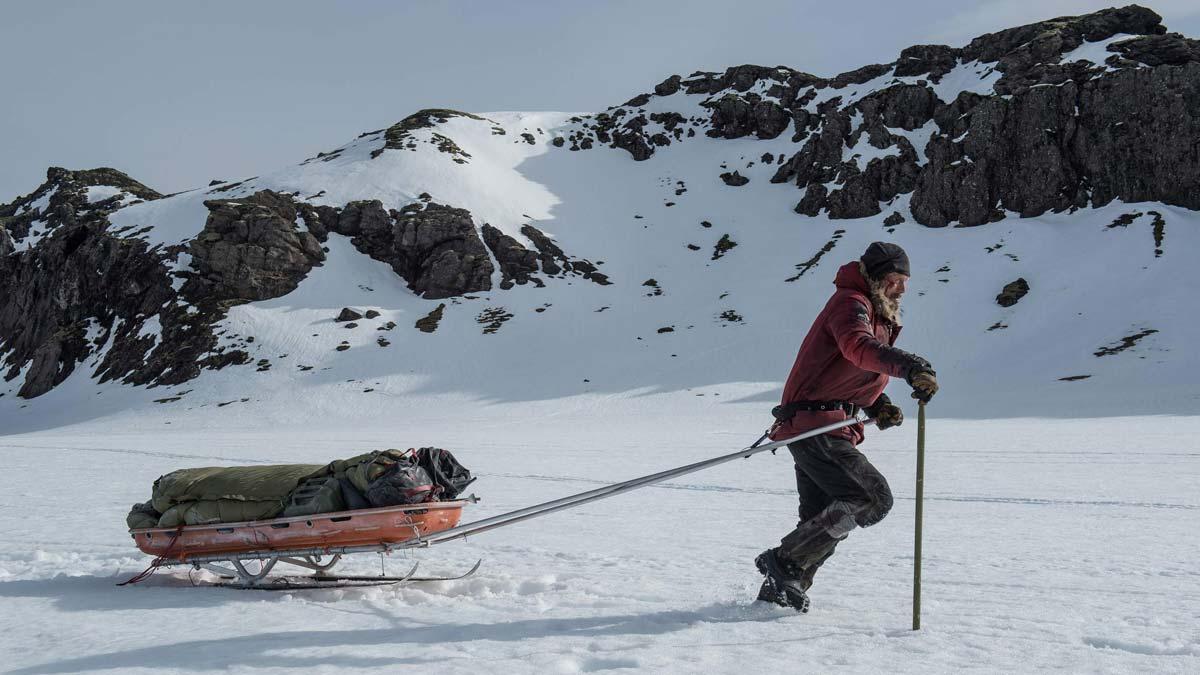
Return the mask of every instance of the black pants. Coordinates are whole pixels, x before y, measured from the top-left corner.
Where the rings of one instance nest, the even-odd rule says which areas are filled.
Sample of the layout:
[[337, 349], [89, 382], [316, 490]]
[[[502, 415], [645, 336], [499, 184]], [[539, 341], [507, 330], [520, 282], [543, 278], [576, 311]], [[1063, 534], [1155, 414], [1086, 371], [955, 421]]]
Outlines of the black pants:
[[800, 578], [807, 589], [817, 570], [833, 553], [838, 543], [857, 527], [869, 527], [885, 517], [893, 505], [893, 498], [887, 480], [849, 441], [827, 435], [822, 435], [792, 443], [788, 446], [794, 458], [798, 493], [800, 499], [799, 522], [795, 530], [783, 537], [777, 556], [803, 572]]

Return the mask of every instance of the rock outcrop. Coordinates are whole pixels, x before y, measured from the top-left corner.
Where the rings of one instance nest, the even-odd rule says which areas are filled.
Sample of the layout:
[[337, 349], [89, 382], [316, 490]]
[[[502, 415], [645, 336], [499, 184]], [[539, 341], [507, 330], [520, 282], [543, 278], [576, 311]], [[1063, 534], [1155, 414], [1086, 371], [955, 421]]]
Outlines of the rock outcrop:
[[469, 211], [431, 202], [412, 203], [397, 211], [386, 211], [379, 200], [348, 203], [337, 220], [336, 232], [351, 237], [356, 249], [375, 259], [389, 264], [414, 292], [428, 299], [438, 299], [491, 289], [491, 276], [495, 268], [475, 228]]
[[[27, 399], [39, 396], [65, 380], [85, 358], [105, 349], [94, 373], [101, 382], [116, 378], [131, 384], [174, 384], [194, 377], [202, 367], [217, 368], [247, 359], [243, 351], [221, 347], [210, 326], [223, 315], [223, 308], [207, 303], [203, 307], [189, 306], [178, 297], [171, 269], [184, 247], [150, 246], [145, 240], [113, 231], [107, 218], [108, 210], [125, 198], [116, 195], [89, 203], [87, 187], [104, 184], [139, 198], [156, 198], [158, 194], [112, 169], [70, 172], [51, 168], [46, 182], [30, 196], [0, 208], [0, 212], [26, 217], [23, 240], [37, 230], [39, 241], [33, 246], [0, 258], [0, 354], [4, 354], [4, 379], [10, 381], [24, 374], [18, 395]], [[44, 210], [25, 206], [44, 201], [50, 205]]]
[[[1200, 174], [1200, 157], [1192, 149], [1200, 124], [1200, 42], [1167, 32], [1156, 12], [1133, 5], [1040, 22], [979, 36], [962, 48], [921, 44], [904, 49], [894, 63], [870, 65], [827, 79], [785, 67], [737, 66], [720, 73], [698, 72], [688, 77], [672, 76], [648, 93], [598, 115], [581, 118], [570, 139], [579, 147], [591, 140], [626, 151], [638, 162], [651, 158], [656, 148], [685, 140], [699, 131], [714, 138], [775, 138], [788, 131], [800, 147], [775, 171], [772, 182], [794, 184], [803, 191], [795, 211], [810, 215], [826, 213], [834, 219], [875, 216], [898, 195], [911, 194], [911, 215], [926, 226], [975, 225], [999, 219], [1011, 212], [1024, 216], [1104, 205], [1113, 201], [1158, 201], [1200, 210], [1200, 192], [1194, 189], [1194, 177]], [[655, 98], [676, 97], [681, 111], [694, 104], [679, 97], [695, 96], [710, 115], [705, 119], [662, 111], [665, 99], [649, 114], [644, 109]], [[939, 87], [952, 70], [961, 90]], [[1096, 58], [1101, 40], [1106, 54]]]
[[238, 303], [277, 297], [291, 292], [314, 266], [324, 262], [324, 252], [314, 234], [296, 228], [297, 212], [290, 197], [265, 190], [242, 199], [204, 201], [210, 212], [203, 230], [187, 246], [195, 273], [189, 276], [182, 290], [184, 297], [194, 302], [232, 301]]

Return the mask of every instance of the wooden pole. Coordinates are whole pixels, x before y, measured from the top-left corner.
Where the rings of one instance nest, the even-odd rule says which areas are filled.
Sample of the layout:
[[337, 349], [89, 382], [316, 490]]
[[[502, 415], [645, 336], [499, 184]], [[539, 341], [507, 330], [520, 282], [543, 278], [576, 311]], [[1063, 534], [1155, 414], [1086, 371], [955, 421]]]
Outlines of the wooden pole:
[[917, 436], [916, 500], [915, 519], [914, 573], [913, 600], [913, 619], [912, 630], [920, 630], [921, 598], [922, 529], [923, 509], [923, 485], [924, 463], [925, 429], [925, 401], [919, 401]]

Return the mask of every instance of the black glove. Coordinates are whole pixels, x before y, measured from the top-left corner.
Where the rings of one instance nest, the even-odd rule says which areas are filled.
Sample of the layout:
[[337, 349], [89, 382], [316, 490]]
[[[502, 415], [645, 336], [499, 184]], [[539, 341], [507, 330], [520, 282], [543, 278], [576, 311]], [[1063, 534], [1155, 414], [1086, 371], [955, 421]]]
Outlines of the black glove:
[[936, 374], [929, 366], [914, 366], [909, 372], [906, 378], [907, 383], [913, 388], [912, 397], [924, 403], [928, 403], [938, 390], [938, 386], [936, 378]]
[[876, 427], [881, 430], [901, 425], [903, 421], [903, 412], [899, 407], [891, 403], [889, 397], [885, 394], [880, 394], [876, 401], [869, 406], [862, 408], [868, 415], [875, 420]]

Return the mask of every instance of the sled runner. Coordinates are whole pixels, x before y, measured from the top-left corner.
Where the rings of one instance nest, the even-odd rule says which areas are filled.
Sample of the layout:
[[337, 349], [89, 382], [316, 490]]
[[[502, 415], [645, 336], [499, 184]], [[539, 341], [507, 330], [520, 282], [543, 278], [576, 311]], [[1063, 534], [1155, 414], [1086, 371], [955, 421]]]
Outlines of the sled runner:
[[[356, 553], [385, 553], [430, 545], [429, 536], [455, 527], [460, 520], [463, 506], [478, 500], [472, 496], [465, 499], [277, 518], [267, 520], [160, 528], [132, 529], [131, 534], [140, 551], [157, 557], [146, 572], [125, 583], [135, 583], [160, 567], [185, 566], [208, 570], [232, 581], [221, 585], [244, 588], [271, 589], [319, 588], [459, 579], [472, 575], [479, 567], [479, 562], [465, 574], [452, 577], [416, 577], [416, 565], [402, 576], [343, 576], [329, 573], [344, 555]], [[279, 563], [311, 570], [314, 574], [307, 576], [268, 576]]]

